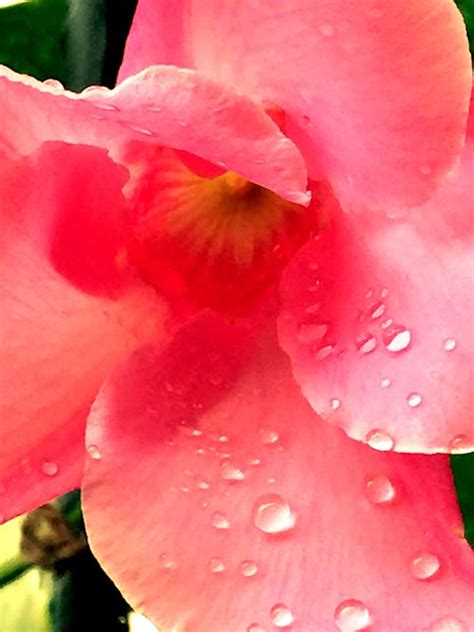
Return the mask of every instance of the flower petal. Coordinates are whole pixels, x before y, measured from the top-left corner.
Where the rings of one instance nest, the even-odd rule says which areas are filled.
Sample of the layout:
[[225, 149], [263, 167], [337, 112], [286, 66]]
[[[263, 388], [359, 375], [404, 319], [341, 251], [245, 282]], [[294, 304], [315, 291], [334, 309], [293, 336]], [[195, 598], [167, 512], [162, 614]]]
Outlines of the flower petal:
[[[237, 3], [224, 3], [220, 0], [175, 3], [172, 13], [166, 1], [141, 0], [128, 42], [123, 73], [138, 70], [151, 63], [185, 63], [256, 98], [273, 102], [285, 110], [287, 117], [286, 131], [304, 153], [312, 178], [329, 177], [344, 205], [396, 207], [400, 204], [418, 204], [424, 201], [455, 158], [461, 146], [468, 106], [472, 72], [464, 23], [452, 0], [420, 0], [416, 2], [371, 0], [363, 4], [341, 0], [309, 0], [261, 2], [242, 0]], [[179, 33], [175, 46], [157, 44], [157, 29], [163, 29], [170, 23], [174, 25], [171, 34]]]
[[0, 126], [0, 150], [26, 154], [35, 150], [44, 140], [61, 140], [73, 143], [83, 143], [107, 148], [114, 159], [119, 160], [121, 152], [129, 141], [139, 139], [149, 143], [187, 151], [229, 170], [235, 171], [252, 181], [272, 190], [289, 201], [304, 204], [310, 200], [306, 190], [307, 175], [303, 158], [292, 142], [283, 135], [265, 111], [250, 99], [191, 70], [160, 66], [149, 68], [136, 76], [130, 78], [113, 90], [99, 87], [89, 88], [78, 95], [15, 73], [0, 66], [0, 89], [2, 93], [1, 118], [6, 123]]
[[[396, 450], [408, 452], [466, 451], [474, 448], [472, 420], [474, 366], [472, 360], [474, 345], [472, 256], [474, 241], [472, 176], [474, 163], [474, 144], [472, 135], [460, 166], [430, 202], [410, 215], [410, 220], [391, 220], [368, 213], [353, 217], [341, 213], [335, 214], [331, 225], [318, 239], [308, 243], [289, 265], [282, 282], [282, 312], [279, 322], [280, 341], [291, 358], [295, 376], [309, 402], [318, 413], [344, 428], [349, 435], [385, 449], [393, 442]], [[389, 435], [389, 442], [379, 439]]]
[[[75, 212], [86, 222], [101, 208], [106, 217], [112, 208], [119, 219], [125, 203], [120, 191], [123, 181], [123, 168], [114, 164], [101, 149], [53, 144], [45, 147], [28, 161], [1, 164], [0, 181], [0, 337], [0, 419], [0, 514], [2, 521], [32, 508], [78, 485], [82, 475], [84, 426], [89, 406], [104, 378], [117, 361], [148, 339], [159, 340], [162, 333], [165, 310], [153, 291], [132, 280], [110, 295], [86, 293], [61, 274], [71, 272], [63, 237]], [[92, 234], [93, 222], [89, 222], [89, 234], [77, 232], [77, 243], [70, 242], [70, 246], [78, 249], [77, 255], [91, 256], [94, 244], [100, 251], [102, 233]], [[92, 239], [89, 250], [84, 240], [88, 237]], [[90, 261], [84, 260], [84, 267], [88, 268]]]
[[[83, 500], [89, 539], [96, 555], [130, 601], [165, 630], [247, 632], [275, 629], [333, 631], [336, 616], [342, 630], [348, 630], [348, 617], [372, 623], [374, 632], [425, 629], [442, 618], [473, 623], [474, 558], [466, 542], [459, 539], [461, 524], [446, 456], [383, 455], [345, 437], [341, 430], [320, 422], [301, 396], [270, 326], [256, 350], [251, 335], [206, 313], [186, 327], [160, 355], [149, 348], [138, 352], [106, 382], [88, 421], [87, 439], [90, 453], [86, 470]], [[250, 356], [242, 367], [242, 351]]]

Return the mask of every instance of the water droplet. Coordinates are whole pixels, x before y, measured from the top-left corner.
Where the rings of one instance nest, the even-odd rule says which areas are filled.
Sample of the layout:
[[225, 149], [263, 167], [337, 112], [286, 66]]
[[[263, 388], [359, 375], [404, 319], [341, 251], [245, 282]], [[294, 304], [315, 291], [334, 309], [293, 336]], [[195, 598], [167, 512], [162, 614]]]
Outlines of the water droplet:
[[388, 296], [389, 292], [387, 288], [383, 288], [380, 293], [381, 298], [386, 298]]
[[240, 563], [240, 570], [241, 574], [245, 577], [253, 577], [258, 572], [258, 568], [256, 563], [250, 560], [246, 560]]
[[215, 528], [220, 529], [227, 529], [230, 527], [230, 523], [225, 514], [221, 512], [217, 511], [213, 513], [212, 518], [212, 524]]
[[142, 135], [151, 136], [154, 134], [151, 130], [132, 124], [126, 123], [126, 127], [132, 131], [133, 131]]
[[467, 632], [467, 629], [463, 623], [458, 619], [453, 617], [447, 616], [443, 616], [435, 621], [427, 628], [427, 632]]
[[245, 479], [245, 475], [243, 471], [238, 467], [233, 464], [233, 463], [226, 459], [220, 463], [220, 469], [221, 475], [224, 480], [232, 482], [236, 482], [241, 481]]
[[369, 500], [376, 504], [386, 504], [390, 503], [394, 500], [396, 493], [395, 489], [389, 478], [384, 475], [377, 475], [366, 482], [366, 493]]
[[388, 433], [381, 429], [373, 429], [367, 434], [366, 439], [368, 445], [374, 449], [381, 451], [391, 451], [394, 447], [394, 440]]
[[332, 398], [330, 404], [331, 402], [331, 406], [332, 410], [336, 410], [340, 408], [341, 404], [341, 400], [337, 398]]
[[103, 110], [110, 111], [119, 111], [119, 107], [115, 105], [110, 103], [104, 102], [95, 102], [94, 104], [96, 108]]
[[393, 322], [393, 319], [389, 318], [382, 322], [380, 326], [384, 330], [391, 326]]
[[335, 33], [335, 28], [333, 25], [327, 24], [323, 24], [325, 25], [321, 25], [319, 29], [322, 35], [326, 37], [332, 37]]
[[326, 345], [321, 347], [317, 350], [315, 355], [317, 359], [322, 360], [327, 358], [332, 355], [332, 354], [334, 350], [334, 346], [332, 345]]
[[264, 627], [257, 623], [252, 623], [247, 627], [246, 632], [267, 632], [267, 628]]
[[371, 312], [370, 313], [370, 317], [373, 321], [381, 317], [385, 312], [385, 305], [382, 303], [378, 303], [373, 307]]
[[279, 439], [279, 434], [271, 429], [266, 428], [262, 428], [259, 430], [261, 441], [264, 445], [271, 445], [277, 443]]
[[99, 460], [103, 457], [102, 456], [101, 452], [97, 445], [92, 444], [88, 446], [87, 447], [87, 451], [93, 460]]
[[418, 554], [411, 560], [410, 565], [411, 571], [415, 578], [422, 580], [427, 580], [432, 578], [438, 573], [441, 564], [439, 558], [434, 554], [427, 552], [423, 552]]
[[411, 332], [403, 326], [399, 325], [392, 325], [383, 332], [383, 340], [388, 351], [393, 352], [400, 352], [407, 349], [411, 341]]
[[158, 559], [159, 559], [160, 566], [165, 569], [171, 569], [175, 568], [176, 564], [175, 563], [166, 553], [161, 553], [163, 554], [160, 554]]
[[47, 461], [43, 463], [42, 467], [42, 471], [45, 475], [49, 476], [53, 476], [57, 474], [59, 470], [58, 466], [56, 463]]
[[340, 603], [336, 609], [334, 615], [334, 620], [337, 628], [342, 632], [354, 632], [366, 630], [371, 625], [371, 617], [370, 612], [363, 602], [355, 599], [347, 599]]
[[358, 350], [361, 354], [368, 354], [374, 351], [377, 345], [376, 339], [372, 334], [364, 333], [357, 337], [356, 346]]
[[222, 573], [225, 569], [225, 565], [222, 559], [217, 557], [215, 557], [210, 559], [209, 562], [209, 568], [212, 573]]
[[450, 452], [457, 454], [461, 454], [471, 452], [473, 448], [473, 443], [466, 434], [459, 434], [454, 437], [449, 444], [449, 448]]
[[279, 628], [285, 628], [291, 625], [294, 621], [294, 616], [292, 612], [286, 605], [282, 603], [278, 603], [273, 606], [270, 611], [271, 620], [274, 625]]
[[443, 343], [443, 347], [445, 351], [453, 351], [456, 347], [457, 343], [456, 343], [455, 339], [451, 338], [446, 338]]
[[217, 439], [219, 443], [225, 443], [229, 442], [230, 439], [229, 438], [227, 435], [221, 434], [223, 435], [219, 435]]
[[417, 393], [413, 392], [408, 395], [407, 400], [408, 405], [413, 408], [417, 407], [422, 403], [423, 399], [421, 395]]
[[197, 488], [202, 490], [206, 490], [210, 488], [210, 483], [207, 481], [203, 479], [197, 479], [195, 484]]
[[278, 534], [286, 532], [290, 530], [295, 526], [296, 518], [287, 502], [279, 494], [266, 494], [259, 498], [254, 508], [254, 523], [257, 528], [263, 532], [269, 534]]
[[326, 334], [328, 330], [327, 324], [323, 323], [313, 323], [311, 324], [304, 324], [300, 325], [298, 332], [297, 337], [300, 342], [304, 344], [310, 344], [321, 340]]
[[380, 387], [383, 388], [387, 388], [391, 386], [391, 380], [388, 378], [383, 378], [380, 382]]

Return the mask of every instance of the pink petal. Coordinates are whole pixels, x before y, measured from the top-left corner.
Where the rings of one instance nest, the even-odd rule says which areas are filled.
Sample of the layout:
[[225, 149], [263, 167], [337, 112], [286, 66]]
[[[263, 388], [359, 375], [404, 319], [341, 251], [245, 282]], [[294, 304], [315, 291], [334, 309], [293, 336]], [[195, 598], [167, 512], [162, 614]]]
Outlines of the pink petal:
[[474, 559], [466, 542], [460, 539], [461, 524], [446, 456], [383, 455], [345, 437], [340, 430], [320, 422], [300, 395], [283, 354], [278, 350], [271, 326], [256, 349], [251, 335], [206, 313], [185, 328], [161, 355], [149, 348], [139, 352], [107, 381], [89, 418], [87, 436], [89, 453], [83, 498], [88, 532], [94, 552], [128, 599], [164, 630], [248, 632], [281, 628], [299, 632], [335, 630], [334, 616], [357, 615], [357, 602], [351, 610], [339, 604], [352, 600], [364, 603], [370, 615], [359, 610], [359, 621], [371, 619], [373, 632], [439, 629], [428, 627], [443, 618], [473, 623]]
[[[83, 260], [87, 275], [80, 277], [80, 268], [65, 249], [64, 234], [78, 256], [91, 257], [93, 244], [100, 251], [102, 233], [93, 234], [94, 222], [90, 220], [100, 208], [110, 220], [111, 208], [119, 218], [125, 204], [120, 192], [123, 181], [123, 168], [114, 164], [101, 149], [54, 144], [46, 147], [28, 162], [2, 164], [0, 174], [0, 329], [1, 333], [0, 364], [0, 518], [4, 520], [30, 509], [78, 485], [82, 475], [84, 426], [89, 406], [103, 380], [117, 361], [148, 339], [158, 340], [162, 333], [165, 310], [153, 291], [128, 278], [128, 285], [120, 287], [120, 294], [89, 294], [76, 287], [91, 279], [88, 259]], [[68, 232], [75, 213], [89, 225], [90, 233], [77, 232], [77, 243], [70, 242]], [[74, 286], [61, 272], [72, 278]], [[101, 262], [100, 252], [95, 261]]]
[[292, 360], [295, 377], [313, 408], [331, 422], [344, 428], [349, 435], [383, 449], [391, 447], [404, 452], [468, 451], [474, 447], [472, 420], [474, 366], [472, 360], [474, 345], [472, 251], [474, 238], [472, 177], [474, 162], [474, 143], [471, 136], [461, 165], [429, 203], [412, 214], [410, 221], [390, 219], [368, 213], [353, 217], [340, 213], [334, 215], [331, 225], [318, 239], [308, 243], [295, 258], [285, 273], [282, 284], [282, 314], [279, 321], [280, 341]]
[[71, 93], [0, 67], [0, 88], [2, 95], [0, 114], [5, 124], [0, 127], [0, 150], [24, 153], [33, 152], [44, 140], [63, 140], [68, 142], [89, 144], [106, 148], [119, 160], [125, 146], [133, 139], [187, 151], [229, 170], [235, 171], [252, 181], [274, 191], [286, 199], [301, 204], [308, 203], [306, 168], [302, 156], [291, 141], [283, 135], [262, 108], [230, 87], [223, 86], [193, 71], [167, 67], [153, 67], [127, 80], [113, 90], [102, 88], [90, 88], [79, 95]]
[[[390, 1], [371, 0], [363, 4], [341, 0], [309, 0], [261, 2], [242, 0], [237, 3], [224, 3], [220, 0], [175, 3], [170, 11], [168, 1], [141, 0], [128, 43], [123, 75], [154, 63], [185, 63], [256, 98], [276, 103], [287, 113], [287, 132], [304, 154], [312, 177], [328, 176], [345, 205], [396, 207], [400, 204], [419, 204], [427, 198], [460, 149], [468, 107], [472, 70], [463, 20], [452, 0]], [[174, 46], [157, 44], [157, 33], [173, 24], [172, 34], [179, 33]]]

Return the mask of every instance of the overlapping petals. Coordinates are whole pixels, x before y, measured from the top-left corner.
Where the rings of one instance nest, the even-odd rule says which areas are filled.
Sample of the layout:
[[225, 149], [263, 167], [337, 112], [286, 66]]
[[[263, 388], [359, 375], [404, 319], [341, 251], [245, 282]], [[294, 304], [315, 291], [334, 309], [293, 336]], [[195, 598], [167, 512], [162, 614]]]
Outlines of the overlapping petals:
[[472, 399], [474, 332], [473, 278], [474, 194], [472, 179], [474, 160], [474, 137], [471, 131], [460, 165], [429, 203], [400, 219], [366, 213], [356, 217], [342, 213], [334, 214], [329, 228], [304, 247], [286, 270], [282, 284], [282, 314], [279, 321], [280, 341], [292, 359], [295, 376], [313, 407], [328, 420], [343, 427], [350, 436], [371, 443], [375, 447], [409, 452], [468, 451], [473, 448]]
[[[2, 165], [1, 177], [0, 296], [1, 345], [0, 400], [0, 514], [3, 520], [32, 508], [80, 484], [84, 457], [84, 426], [90, 404], [103, 380], [114, 365], [146, 340], [158, 341], [162, 338], [166, 310], [154, 292], [123, 271], [112, 274], [112, 260], [114, 239], [101, 252], [102, 259], [93, 258], [98, 246], [107, 245], [97, 212], [104, 218], [113, 210], [119, 224], [125, 203], [120, 191], [124, 178], [124, 170], [113, 163], [102, 149], [51, 144], [29, 160]], [[69, 221], [74, 212], [87, 223], [82, 228]], [[82, 266], [71, 267], [71, 256], [84, 257]], [[67, 229], [76, 226], [75, 240], [72, 244]], [[92, 279], [102, 283], [91, 287]], [[84, 292], [84, 285], [96, 291]]]
[[446, 456], [383, 455], [345, 437], [341, 431], [319, 420], [301, 396], [271, 326], [250, 328], [231, 325], [210, 314], [203, 314], [185, 327], [162, 353], [146, 347], [110, 376], [94, 405], [86, 433], [90, 453], [85, 475], [84, 505], [88, 531], [93, 551], [133, 605], [153, 617], [159, 627], [190, 632], [217, 630], [238, 632], [288, 626], [296, 632], [318, 631], [349, 630], [350, 617], [374, 631], [439, 630], [442, 623], [472, 624], [472, 555], [466, 542], [460, 540], [461, 524]]
[[[190, 70], [162, 66], [149, 68], [111, 90], [99, 87], [87, 89], [78, 96], [55, 85], [45, 84], [2, 67], [0, 75], [0, 88], [2, 92], [1, 115], [8, 123], [0, 131], [0, 148], [5, 152], [26, 154], [32, 152], [44, 141], [51, 140], [88, 144], [108, 149], [118, 161], [131, 140], [140, 140], [189, 152], [216, 164], [225, 169], [236, 171], [254, 182], [272, 190], [284, 198], [305, 205], [309, 200], [306, 190], [306, 168], [300, 153], [292, 142], [282, 134], [269, 116], [248, 97]], [[18, 110], [18, 102], [22, 103], [21, 116]]]
[[[381, 206], [386, 209], [424, 201], [460, 150], [468, 107], [471, 65], [462, 17], [451, 0], [424, 0], [416, 2], [372, 0], [361, 5], [340, 0], [299, 0], [288, 5], [286, 1], [224, 3], [219, 0], [172, 3], [155, 0], [141, 0], [126, 50], [122, 77], [136, 72], [153, 63], [185, 63], [256, 98], [276, 103], [286, 112], [286, 131], [304, 153], [311, 177], [329, 177], [343, 203], [353, 208]], [[165, 35], [157, 45], [157, 33]]]

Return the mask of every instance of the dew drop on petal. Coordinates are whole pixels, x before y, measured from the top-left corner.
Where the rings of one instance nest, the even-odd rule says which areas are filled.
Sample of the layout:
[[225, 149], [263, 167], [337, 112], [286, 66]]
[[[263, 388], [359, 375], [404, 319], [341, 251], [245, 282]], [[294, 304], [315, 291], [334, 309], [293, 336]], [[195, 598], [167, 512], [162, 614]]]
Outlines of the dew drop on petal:
[[327, 358], [332, 354], [334, 350], [334, 346], [332, 345], [325, 345], [321, 347], [316, 351], [315, 356], [318, 360], [322, 360]]
[[237, 482], [245, 480], [245, 475], [243, 471], [239, 467], [235, 466], [232, 462], [226, 459], [220, 463], [220, 470], [222, 478], [227, 481], [232, 482]]
[[388, 351], [396, 353], [406, 350], [411, 342], [411, 332], [403, 326], [399, 325], [392, 325], [385, 330], [383, 334], [383, 341]]
[[368, 445], [373, 448], [380, 451], [391, 451], [394, 447], [395, 443], [392, 437], [388, 433], [381, 429], [373, 429], [367, 434], [366, 439]]
[[388, 477], [384, 475], [378, 475], [368, 480], [366, 484], [366, 493], [369, 500], [375, 504], [389, 504], [394, 500], [396, 493], [394, 486]]
[[456, 347], [457, 344], [454, 338], [448, 338], [443, 341], [443, 347], [445, 351], [453, 351]]
[[225, 568], [225, 565], [222, 559], [217, 557], [216, 557], [209, 559], [209, 568], [212, 573], [220, 573], [224, 572]]
[[88, 446], [87, 447], [87, 451], [91, 458], [95, 460], [101, 460], [102, 456], [101, 452], [97, 445], [92, 444]]
[[252, 623], [246, 628], [246, 632], [267, 632], [267, 628], [264, 627], [257, 623]]
[[58, 473], [59, 469], [57, 463], [47, 461], [43, 463], [42, 468], [41, 468], [43, 473], [48, 476], [54, 476]]
[[127, 123], [126, 125], [130, 130], [142, 135], [147, 136], [152, 136], [153, 134], [152, 130], [131, 124]]
[[340, 603], [336, 609], [334, 615], [334, 620], [337, 628], [342, 632], [354, 632], [366, 630], [371, 625], [371, 617], [370, 612], [363, 602], [355, 599], [347, 599]]
[[384, 314], [385, 310], [385, 305], [382, 303], [377, 303], [379, 304], [375, 305], [370, 315], [371, 319], [375, 320], [379, 318]]
[[389, 388], [391, 385], [391, 380], [388, 378], [383, 378], [380, 382], [380, 387], [386, 389], [384, 388]]
[[175, 568], [176, 564], [175, 563], [169, 556], [167, 553], [161, 553], [159, 557], [159, 562], [161, 567], [169, 570]]
[[467, 629], [463, 623], [459, 619], [449, 616], [443, 616], [435, 621], [427, 628], [427, 632], [467, 632]]
[[273, 625], [279, 628], [285, 628], [291, 625], [294, 621], [294, 616], [292, 612], [285, 604], [281, 603], [277, 603], [272, 607], [270, 611], [270, 615]]
[[365, 333], [361, 335], [356, 339], [356, 346], [358, 350], [361, 354], [368, 354], [374, 351], [377, 345], [376, 339], [372, 334]]
[[261, 428], [259, 431], [261, 442], [265, 445], [271, 445], [277, 443], [279, 439], [279, 435], [276, 431], [266, 428]]
[[416, 579], [423, 580], [428, 580], [435, 576], [441, 566], [439, 558], [434, 554], [427, 552], [421, 552], [414, 557], [410, 562], [410, 568], [413, 575]]
[[254, 508], [254, 525], [261, 531], [268, 534], [278, 534], [286, 532], [290, 530], [295, 526], [296, 518], [290, 507], [283, 497], [277, 494], [265, 494], [258, 499]]
[[213, 513], [212, 518], [212, 524], [215, 528], [220, 529], [226, 529], [230, 528], [230, 523], [228, 519], [224, 513], [217, 511]]
[[258, 571], [258, 567], [256, 563], [251, 560], [244, 560], [240, 565], [240, 570], [241, 574], [245, 577], [253, 577]]
[[417, 393], [413, 392], [408, 395], [407, 400], [408, 405], [413, 408], [417, 407], [422, 403], [423, 399], [421, 395]]
[[458, 434], [450, 441], [449, 445], [449, 449], [451, 453], [457, 454], [461, 454], [473, 451], [473, 443], [471, 439], [465, 434]]
[[331, 406], [332, 410], [336, 410], [340, 408], [341, 404], [341, 400], [337, 398], [332, 398], [330, 404], [331, 402]]

